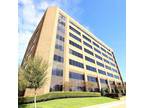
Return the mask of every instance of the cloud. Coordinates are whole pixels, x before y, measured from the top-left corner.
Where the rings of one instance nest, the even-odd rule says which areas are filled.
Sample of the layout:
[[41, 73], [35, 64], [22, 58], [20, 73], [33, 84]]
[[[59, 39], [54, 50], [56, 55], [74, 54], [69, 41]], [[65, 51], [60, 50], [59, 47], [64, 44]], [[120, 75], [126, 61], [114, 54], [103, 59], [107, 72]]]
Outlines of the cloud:
[[45, 10], [50, 6], [58, 6], [68, 13], [73, 16], [76, 14], [78, 17], [78, 13], [81, 14], [82, 10], [83, 9], [80, 9], [78, 5], [80, 4], [81, 0], [19, 0], [18, 3], [19, 12], [18, 13], [18, 23], [19, 43], [19, 62], [20, 64], [23, 57], [24, 53], [26, 49], [26, 47], [30, 38], [42, 16], [43, 15]]

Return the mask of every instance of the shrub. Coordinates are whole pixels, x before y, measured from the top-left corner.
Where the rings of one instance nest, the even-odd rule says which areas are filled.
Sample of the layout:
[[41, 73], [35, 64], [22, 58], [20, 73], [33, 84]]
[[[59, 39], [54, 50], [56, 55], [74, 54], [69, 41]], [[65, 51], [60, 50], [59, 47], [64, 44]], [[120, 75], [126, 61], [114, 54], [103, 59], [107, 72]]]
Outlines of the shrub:
[[117, 93], [108, 93], [110, 94], [105, 94], [105, 96], [112, 98], [120, 99], [121, 95]]
[[[69, 98], [84, 97], [98, 97], [102, 95], [98, 92], [50, 92], [50, 93], [43, 95], [37, 96], [37, 102], [40, 102], [50, 100], [64, 98]], [[18, 103], [21, 104], [33, 103], [34, 99], [33, 101], [33, 97], [19, 97], [18, 99]]]

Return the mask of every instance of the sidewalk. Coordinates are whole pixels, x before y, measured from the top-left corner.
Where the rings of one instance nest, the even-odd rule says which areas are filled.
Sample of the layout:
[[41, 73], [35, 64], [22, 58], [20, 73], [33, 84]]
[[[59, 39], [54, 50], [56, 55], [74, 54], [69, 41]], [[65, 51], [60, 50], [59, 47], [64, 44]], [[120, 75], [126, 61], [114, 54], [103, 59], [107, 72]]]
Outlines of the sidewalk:
[[126, 108], [125, 97], [122, 98], [118, 101], [108, 103], [96, 105], [84, 107], [81, 108]]

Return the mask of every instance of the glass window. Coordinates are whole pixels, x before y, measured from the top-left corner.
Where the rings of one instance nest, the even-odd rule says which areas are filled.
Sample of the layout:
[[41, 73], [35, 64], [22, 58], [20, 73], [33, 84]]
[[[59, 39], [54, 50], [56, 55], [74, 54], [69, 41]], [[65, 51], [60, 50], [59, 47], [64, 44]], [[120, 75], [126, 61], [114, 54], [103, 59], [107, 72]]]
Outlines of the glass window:
[[101, 74], [106, 75], [106, 72], [102, 70], [98, 69], [98, 72]]
[[104, 63], [105, 62], [109, 64], [110, 62], [108, 60], [104, 59]]
[[54, 68], [52, 71], [52, 75], [59, 76], [63, 76], [63, 70], [62, 69]]
[[82, 68], [84, 68], [84, 65], [81, 63], [77, 61], [70, 59], [69, 62], [70, 65], [76, 66]]
[[112, 67], [112, 71], [117, 73], [117, 70], [113, 68]]
[[103, 79], [100, 79], [100, 82], [103, 83], [107, 84], [107, 80]]
[[74, 32], [79, 35], [81, 35], [81, 33], [77, 30], [75, 29], [71, 26], [69, 26], [69, 30], [70, 29]]
[[71, 72], [69, 72], [69, 78], [80, 80], [84, 80], [84, 75], [82, 74]]
[[86, 56], [85, 55], [85, 60], [89, 61], [90, 62], [95, 63], [95, 60]]
[[91, 40], [85, 36], [83, 34], [83, 38], [90, 42], [91, 42]]
[[86, 42], [84, 41], [83, 40], [83, 44], [90, 48], [92, 48], [92, 46]]
[[105, 53], [107, 51], [105, 49], [101, 47], [101, 51], [102, 49]]
[[89, 54], [92, 55], [93, 55], [93, 52], [88, 50], [89, 49], [84, 48], [84, 51]]
[[97, 53], [101, 54], [101, 51], [97, 50], [99, 49], [94, 48], [94, 49]]
[[83, 58], [83, 55], [71, 49], [69, 50], [70, 54], [74, 55], [78, 57]]
[[115, 64], [110, 62], [111, 65], [115, 67]]
[[96, 72], [96, 68], [95, 68], [91, 66], [86, 65], [86, 69], [91, 71]]
[[61, 51], [64, 51], [64, 49], [62, 45], [57, 44], [56, 43], [55, 48]]
[[105, 64], [105, 68], [109, 70], [111, 70], [111, 67], [106, 65]]
[[113, 74], [107, 72], [107, 74], [109, 77], [113, 77]]
[[115, 75], [114, 74], [114, 78], [119, 79], [119, 76]]
[[79, 41], [80, 43], [81, 41], [81, 39], [73, 34], [71, 33], [69, 33], [70, 37], [71, 37]]
[[74, 41], [69, 40], [69, 44], [70, 44], [80, 49], [82, 49], [82, 46], [78, 45], [79, 44], [72, 42]]
[[101, 60], [102, 60], [102, 57], [96, 54], [95, 53], [96, 58], [97, 58]]
[[104, 67], [104, 64], [97, 61], [97, 65], [98, 65], [102, 67]]
[[100, 47], [97, 43], [93, 42], [94, 45], [99, 48]]
[[63, 41], [64, 43], [64, 37], [57, 34], [56, 38], [59, 40]]
[[114, 60], [110, 57], [108, 58], [112, 61]]
[[113, 55], [111, 53], [107, 51], [107, 53], [111, 56]]
[[97, 82], [97, 78], [96, 77], [88, 76], [87, 75], [88, 81], [93, 82]]
[[63, 57], [56, 55], [54, 55], [54, 60], [59, 62], [63, 62]]
[[109, 57], [105, 54], [103, 52], [102, 55], [106, 57], [107, 58]]

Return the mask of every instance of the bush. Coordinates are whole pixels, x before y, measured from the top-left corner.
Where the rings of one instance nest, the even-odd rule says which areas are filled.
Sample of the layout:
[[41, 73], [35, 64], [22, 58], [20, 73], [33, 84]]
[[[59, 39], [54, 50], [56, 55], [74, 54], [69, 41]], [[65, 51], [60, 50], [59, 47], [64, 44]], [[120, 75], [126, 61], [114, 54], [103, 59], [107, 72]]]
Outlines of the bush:
[[[64, 98], [69, 98], [84, 97], [98, 97], [102, 95], [98, 92], [50, 92], [50, 93], [43, 95], [37, 96], [37, 102], [40, 102], [50, 100]], [[18, 99], [18, 103], [21, 104], [33, 103], [34, 99], [34, 97], [19, 97]]]
[[105, 96], [112, 98], [120, 99], [121, 95], [122, 94], [114, 93], [108, 93], [110, 94], [105, 94]]

